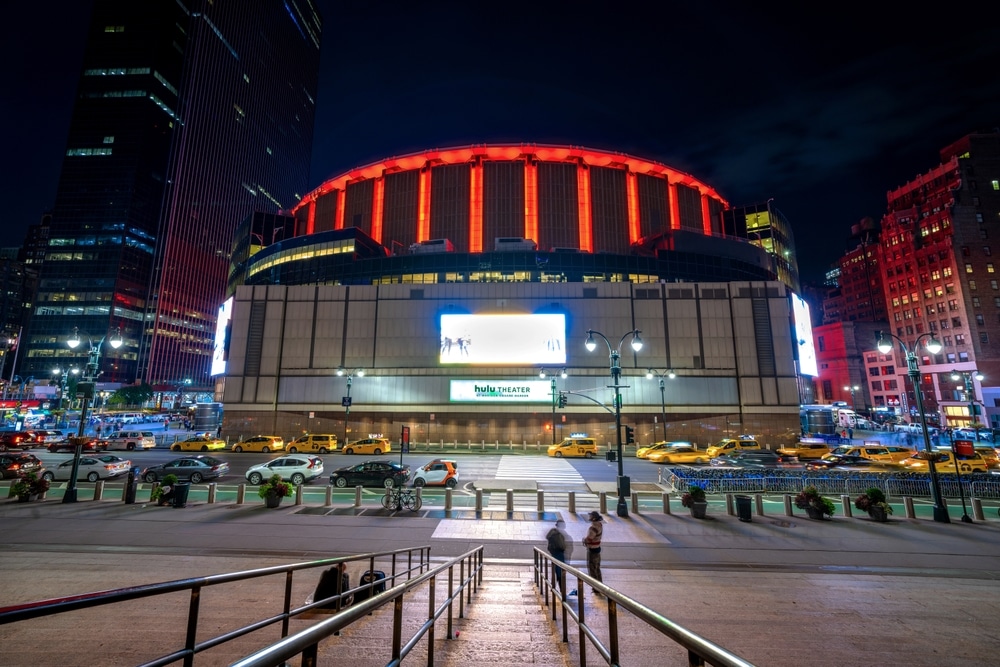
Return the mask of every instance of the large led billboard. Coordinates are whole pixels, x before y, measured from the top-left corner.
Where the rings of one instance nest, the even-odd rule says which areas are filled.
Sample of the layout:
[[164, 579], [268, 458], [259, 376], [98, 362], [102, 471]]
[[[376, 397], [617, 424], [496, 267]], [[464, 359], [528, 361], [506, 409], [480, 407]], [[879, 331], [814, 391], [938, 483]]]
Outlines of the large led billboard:
[[211, 367], [210, 375], [214, 376], [224, 374], [226, 370], [227, 351], [231, 317], [234, 298], [230, 296], [219, 309], [214, 342], [213, 357]]
[[440, 316], [440, 363], [481, 365], [492, 364], [564, 364], [566, 360], [566, 331], [565, 314], [445, 314]]
[[818, 367], [812, 331], [809, 305], [798, 295], [792, 294], [792, 300], [795, 340], [798, 352], [799, 371], [800, 375], [819, 376]]

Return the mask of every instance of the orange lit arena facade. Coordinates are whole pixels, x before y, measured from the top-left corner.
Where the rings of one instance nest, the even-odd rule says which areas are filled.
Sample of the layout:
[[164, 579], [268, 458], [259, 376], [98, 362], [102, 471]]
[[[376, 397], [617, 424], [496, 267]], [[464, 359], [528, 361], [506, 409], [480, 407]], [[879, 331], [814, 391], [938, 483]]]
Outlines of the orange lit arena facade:
[[627, 254], [634, 243], [675, 229], [715, 236], [723, 235], [721, 214], [729, 205], [714, 189], [686, 173], [656, 162], [623, 154], [569, 146], [487, 145], [428, 151], [382, 160], [332, 178], [307, 195], [293, 210], [299, 235], [357, 227], [395, 253], [417, 242], [448, 238], [456, 252], [492, 252], [495, 238], [519, 237], [535, 241], [539, 250], [567, 248], [594, 253]]

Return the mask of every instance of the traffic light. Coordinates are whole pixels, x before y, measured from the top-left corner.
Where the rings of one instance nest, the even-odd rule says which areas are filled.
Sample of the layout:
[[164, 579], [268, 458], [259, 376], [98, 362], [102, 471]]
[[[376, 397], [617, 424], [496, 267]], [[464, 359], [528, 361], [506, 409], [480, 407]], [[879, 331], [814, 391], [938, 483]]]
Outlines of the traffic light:
[[558, 396], [558, 408], [565, 408], [567, 404], [567, 396], [564, 392], [560, 392]]
[[625, 444], [635, 444], [634, 433], [634, 428], [627, 425], [624, 427], [625, 431], [626, 440]]

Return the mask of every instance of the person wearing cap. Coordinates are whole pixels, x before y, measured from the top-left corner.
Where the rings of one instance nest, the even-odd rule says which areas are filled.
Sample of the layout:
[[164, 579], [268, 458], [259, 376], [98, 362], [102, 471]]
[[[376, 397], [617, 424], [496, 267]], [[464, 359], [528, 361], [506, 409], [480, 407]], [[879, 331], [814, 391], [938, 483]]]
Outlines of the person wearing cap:
[[[560, 518], [546, 535], [548, 551], [559, 562], [565, 563], [572, 548], [571, 542], [565, 529], [565, 522]], [[562, 598], [566, 598], [565, 572], [558, 566], [554, 565], [554, 572], [557, 579]]]
[[[601, 542], [603, 533], [602, 516], [598, 511], [592, 511], [589, 516], [590, 524], [587, 534], [583, 539], [583, 543], [587, 548], [587, 558], [588, 574], [593, 578], [599, 581], [603, 582], [601, 571]], [[594, 588], [594, 593], [598, 595], [603, 595]]]

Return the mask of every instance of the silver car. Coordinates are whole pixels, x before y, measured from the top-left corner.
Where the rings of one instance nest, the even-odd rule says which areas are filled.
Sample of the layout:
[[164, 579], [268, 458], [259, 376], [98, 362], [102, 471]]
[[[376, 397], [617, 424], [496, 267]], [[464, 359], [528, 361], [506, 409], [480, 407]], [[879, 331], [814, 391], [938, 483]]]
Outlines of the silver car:
[[324, 464], [321, 458], [304, 454], [288, 454], [264, 463], [252, 466], [246, 471], [246, 479], [251, 484], [258, 485], [264, 480], [276, 474], [295, 485], [299, 485], [320, 477], [324, 471]]
[[[131, 461], [112, 455], [100, 455], [96, 456], [84, 456], [80, 458], [80, 462], [77, 480], [85, 480], [90, 482], [117, 477], [128, 472], [131, 467]], [[68, 481], [72, 474], [73, 459], [69, 459], [52, 469], [46, 469], [42, 474], [42, 478], [52, 481]]]

